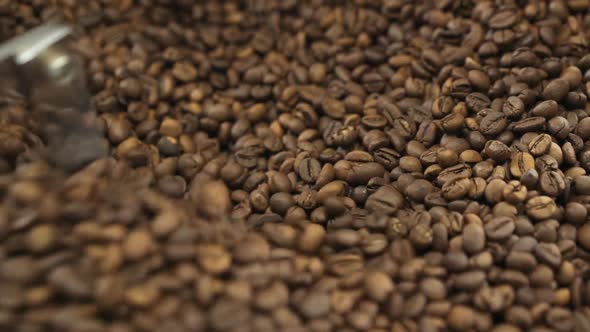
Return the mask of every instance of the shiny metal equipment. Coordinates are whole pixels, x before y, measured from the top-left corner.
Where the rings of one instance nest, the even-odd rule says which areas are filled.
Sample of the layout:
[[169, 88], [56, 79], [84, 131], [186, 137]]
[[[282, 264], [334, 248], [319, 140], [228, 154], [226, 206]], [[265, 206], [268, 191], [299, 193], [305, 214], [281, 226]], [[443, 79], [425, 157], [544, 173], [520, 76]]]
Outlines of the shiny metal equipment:
[[36, 28], [20, 36], [14, 38], [0, 45], [0, 94], [7, 96], [22, 96], [41, 128], [41, 135], [47, 144], [43, 155], [50, 161], [67, 170], [74, 170], [108, 153], [108, 147], [102, 133], [96, 127], [96, 117], [86, 83], [84, 65], [71, 46], [72, 28], [66, 25], [56, 24], [47, 24]]

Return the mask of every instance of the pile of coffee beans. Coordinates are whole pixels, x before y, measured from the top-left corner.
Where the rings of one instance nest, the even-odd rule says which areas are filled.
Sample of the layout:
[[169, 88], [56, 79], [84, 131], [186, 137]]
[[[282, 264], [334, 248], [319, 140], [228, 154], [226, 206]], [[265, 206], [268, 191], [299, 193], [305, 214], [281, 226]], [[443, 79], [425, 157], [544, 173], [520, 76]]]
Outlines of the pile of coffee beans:
[[7, 38], [50, 20], [74, 22], [81, 28], [76, 47], [84, 57], [101, 130], [110, 146], [110, 155], [68, 175], [33, 155], [42, 144], [26, 103], [1, 99], [0, 133], [0, 328], [16, 332], [247, 331], [496, 332], [590, 332], [590, 47], [590, 0], [233, 0], [221, 1], [192, 0], [48, 1], [0, 1], [0, 30]]

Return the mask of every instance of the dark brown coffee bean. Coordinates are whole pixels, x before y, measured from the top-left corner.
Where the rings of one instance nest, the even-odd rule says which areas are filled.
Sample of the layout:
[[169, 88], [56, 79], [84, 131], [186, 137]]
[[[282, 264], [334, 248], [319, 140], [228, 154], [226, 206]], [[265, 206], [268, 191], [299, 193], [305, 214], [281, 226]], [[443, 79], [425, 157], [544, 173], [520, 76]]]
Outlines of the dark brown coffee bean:
[[486, 279], [485, 272], [481, 271], [477, 271], [469, 271], [460, 273], [455, 276], [454, 281], [454, 287], [462, 291], [475, 291], [485, 283]]
[[509, 28], [515, 24], [519, 20], [518, 15], [514, 11], [508, 10], [503, 10], [505, 11], [500, 11], [489, 18], [488, 24], [490, 28], [497, 29], [502, 29]]
[[550, 119], [557, 115], [558, 111], [558, 103], [554, 100], [547, 100], [542, 102], [541, 102], [534, 107], [529, 113], [533, 116], [545, 117], [544, 118]]
[[491, 111], [481, 120], [480, 127], [482, 133], [487, 136], [493, 136], [497, 135], [503, 131], [507, 127], [508, 123], [506, 117], [503, 113], [499, 112]]
[[509, 217], [496, 217], [486, 223], [484, 227], [487, 238], [496, 241], [502, 240], [507, 238], [512, 235], [515, 229], [515, 225], [513, 220]]
[[549, 120], [547, 124], [547, 129], [549, 133], [554, 137], [558, 139], [565, 139], [569, 135], [572, 130], [571, 126], [567, 120], [561, 116], [557, 116]]
[[547, 196], [537, 196], [528, 200], [526, 204], [526, 211], [528, 215], [536, 219], [545, 219], [551, 217], [557, 208], [554, 200]]
[[547, 313], [546, 320], [549, 326], [550, 326], [556, 330], [561, 331], [570, 331], [574, 327], [574, 323], [571, 311], [561, 308], [550, 308]]
[[307, 183], [314, 183], [317, 179], [321, 170], [321, 166], [320, 162], [316, 159], [312, 158], [306, 158], [301, 161], [298, 169], [298, 173], [301, 179]]
[[365, 291], [369, 297], [379, 302], [384, 301], [388, 296], [395, 288], [394, 284], [390, 277], [386, 273], [376, 271], [368, 273], [365, 279]]
[[578, 241], [582, 246], [584, 248], [589, 251], [590, 245], [590, 237], [587, 235], [590, 235], [590, 226], [586, 225], [585, 225], [578, 229], [577, 235]]
[[435, 118], [442, 118], [450, 114], [454, 106], [454, 102], [453, 99], [447, 96], [443, 96], [439, 97], [433, 102], [432, 107], [432, 113]]
[[365, 163], [353, 166], [348, 174], [347, 178], [347, 182], [352, 185], [356, 185], [365, 184], [372, 178], [377, 177], [382, 177], [385, 172], [384, 168], [381, 164], [373, 162]]
[[570, 66], [566, 68], [561, 72], [560, 78], [566, 81], [569, 85], [569, 87], [574, 88], [580, 85], [582, 81], [582, 73], [581, 71], [578, 67], [574, 66]]
[[326, 115], [327, 115], [334, 119], [339, 119], [343, 118], [346, 112], [344, 105], [342, 102], [336, 99], [330, 97], [326, 97], [321, 103], [322, 109]]
[[535, 254], [539, 261], [549, 265], [555, 268], [558, 267], [562, 260], [561, 253], [557, 245], [550, 243], [541, 243], [536, 246], [535, 250]]
[[459, 156], [459, 160], [462, 162], [469, 163], [473, 164], [482, 161], [482, 157], [478, 151], [471, 149], [467, 150], [464, 150]]
[[526, 152], [518, 152], [512, 159], [510, 165], [510, 171], [512, 175], [516, 177], [520, 177], [529, 170], [535, 168], [535, 161], [534, 157], [530, 154]]
[[474, 311], [470, 307], [462, 305], [454, 305], [451, 309], [447, 317], [448, 325], [453, 329], [459, 331], [469, 331], [475, 326], [476, 322], [476, 315]]
[[502, 110], [507, 117], [514, 118], [518, 117], [522, 114], [524, 113], [525, 107], [523, 101], [519, 98], [515, 96], [510, 96], [504, 103], [502, 107]]
[[507, 267], [524, 272], [529, 272], [533, 270], [537, 265], [537, 261], [533, 255], [529, 253], [520, 251], [512, 251], [507, 255], [506, 259], [506, 263]]
[[490, 84], [490, 79], [488, 75], [483, 71], [479, 70], [470, 70], [468, 73], [468, 78], [472, 86], [476, 89], [482, 91], [486, 91], [489, 89], [491, 82]]
[[534, 132], [542, 130], [546, 124], [546, 119], [542, 117], [531, 117], [518, 121], [512, 125], [512, 130], [516, 133], [520, 134], [530, 132]]
[[565, 179], [563, 175], [555, 171], [546, 171], [542, 172], [539, 178], [539, 186], [542, 191], [549, 196], [557, 196], [561, 194], [565, 190], [566, 186]]
[[548, 152], [552, 142], [551, 136], [550, 136], [546, 134], [541, 134], [537, 136], [528, 144], [529, 152], [534, 156], [540, 156]]
[[463, 248], [467, 253], [471, 254], [475, 254], [481, 251], [485, 248], [485, 233], [483, 228], [481, 225], [473, 224], [469, 224], [464, 227], [462, 235], [463, 237]]
[[548, 100], [552, 100], [559, 101], [564, 98], [568, 91], [570, 87], [568, 82], [562, 79], [555, 79], [548, 84], [544, 89], [542, 95], [544, 99]]
[[382, 186], [374, 193], [368, 197], [365, 207], [370, 211], [377, 213], [390, 215], [394, 213], [401, 207], [404, 205], [404, 199], [402, 196], [397, 190], [390, 186]]
[[505, 144], [500, 141], [496, 140], [489, 140], [485, 146], [484, 151], [487, 156], [495, 161], [499, 162], [503, 162], [509, 159], [511, 155], [511, 151], [509, 147]]
[[197, 77], [197, 71], [192, 64], [185, 62], [176, 62], [172, 70], [172, 75], [177, 79], [183, 82], [187, 82], [192, 81]]
[[451, 113], [440, 120], [440, 123], [443, 130], [447, 133], [452, 133], [456, 132], [462, 128], [464, 123], [464, 116], [458, 113]]
[[450, 201], [460, 199], [467, 195], [471, 188], [472, 183], [471, 183], [470, 179], [464, 178], [459, 178], [447, 182], [444, 184], [441, 190], [444, 198]]
[[412, 200], [416, 202], [423, 202], [426, 196], [434, 191], [434, 187], [430, 182], [426, 180], [419, 179], [414, 181], [409, 185], [405, 189], [405, 194]]
[[525, 83], [530, 86], [535, 86], [542, 80], [547, 78], [547, 74], [544, 71], [534, 67], [525, 67], [520, 69], [517, 77], [518, 81]]
[[465, 103], [469, 110], [473, 111], [474, 112], [478, 112], [483, 109], [488, 107], [489, 106], [491, 102], [489, 98], [484, 94], [482, 93], [475, 92], [466, 96], [465, 101]]
[[437, 178], [437, 182], [442, 185], [445, 183], [455, 179], [464, 178], [468, 178], [472, 176], [472, 169], [466, 164], [457, 164], [457, 165], [449, 167], [440, 172]]
[[141, 96], [142, 91], [142, 87], [140, 81], [136, 79], [132, 78], [128, 78], [123, 80], [119, 83], [119, 88], [121, 92], [122, 93], [127, 97], [133, 98], [137, 98]]
[[576, 126], [575, 133], [579, 136], [584, 140], [586, 140], [590, 138], [590, 118], [583, 118]]

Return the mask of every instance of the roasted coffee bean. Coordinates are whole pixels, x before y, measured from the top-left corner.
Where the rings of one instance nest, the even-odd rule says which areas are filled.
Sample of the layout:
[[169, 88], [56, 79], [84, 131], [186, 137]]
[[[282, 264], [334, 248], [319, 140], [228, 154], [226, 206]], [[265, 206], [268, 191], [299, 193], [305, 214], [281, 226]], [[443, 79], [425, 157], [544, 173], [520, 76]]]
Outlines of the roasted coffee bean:
[[561, 194], [565, 190], [566, 184], [564, 176], [558, 172], [554, 171], [546, 171], [542, 172], [539, 178], [539, 186], [542, 191], [549, 196], [557, 196]]
[[545, 117], [544, 118], [550, 119], [557, 115], [558, 111], [558, 103], [554, 100], [548, 100], [541, 102], [535, 106], [534, 107], [529, 113], [533, 116]]
[[344, 104], [340, 101], [336, 99], [328, 97], [323, 100], [321, 105], [324, 112], [327, 115], [334, 119], [340, 119], [344, 117], [346, 111], [345, 108]]
[[571, 130], [571, 126], [565, 117], [557, 116], [549, 120], [547, 124], [547, 129], [549, 134], [558, 139], [564, 139], [570, 134]]
[[490, 158], [498, 162], [503, 162], [509, 159], [511, 155], [511, 151], [509, 147], [505, 144], [500, 141], [496, 140], [489, 140], [486, 144], [484, 150], [485, 154]]
[[568, 91], [570, 87], [568, 82], [562, 79], [555, 79], [547, 84], [543, 91], [542, 95], [544, 99], [549, 100], [559, 101], [564, 98]]
[[506, 117], [507, 116], [500, 112], [491, 111], [481, 120], [480, 127], [482, 133], [487, 136], [495, 136], [501, 133], [508, 125]]
[[532, 139], [528, 145], [529, 151], [533, 156], [540, 156], [548, 152], [552, 142], [551, 136], [550, 136], [546, 134], [541, 134]]
[[523, 134], [523, 133], [540, 131], [545, 128], [546, 123], [546, 119], [542, 117], [531, 117], [518, 121], [513, 124], [512, 129], [515, 133]]
[[521, 99], [515, 96], [509, 96], [504, 103], [502, 107], [502, 110], [507, 117], [514, 118], [518, 117], [525, 112], [525, 105]]
[[496, 217], [487, 222], [484, 227], [487, 238], [496, 241], [505, 239], [512, 235], [515, 229], [515, 225], [513, 220], [509, 217]]
[[490, 79], [489, 77], [484, 71], [475, 69], [476, 70], [470, 70], [468, 73], [468, 78], [472, 86], [478, 90], [482, 91], [486, 91], [489, 89], [491, 82], [490, 84]]
[[558, 267], [562, 260], [561, 253], [557, 245], [550, 243], [541, 243], [536, 246], [535, 250], [535, 254], [538, 259], [542, 262], [551, 266], [555, 268]]
[[489, 106], [491, 102], [489, 98], [484, 94], [482, 93], [475, 92], [466, 96], [465, 101], [466, 106], [472, 111], [477, 112]]
[[302, 180], [308, 183], [314, 183], [317, 179], [321, 170], [321, 166], [320, 162], [316, 159], [312, 158], [306, 158], [301, 161], [298, 169], [298, 173]]
[[579, 229], [577, 234], [578, 240], [578, 241], [582, 246], [584, 248], [589, 251], [590, 245], [590, 237], [588, 236], [590, 233], [590, 226], [586, 225], [584, 225]]
[[552, 216], [555, 212], [557, 208], [554, 200], [547, 196], [535, 196], [537, 197], [530, 198], [525, 205], [527, 214], [532, 217], [539, 220], [548, 218]]
[[365, 205], [368, 210], [376, 213], [385, 214], [391, 214], [395, 213], [398, 209], [404, 205], [404, 198], [397, 190], [390, 186], [381, 186], [376, 192], [369, 196]]
[[363, 163], [353, 166], [349, 172], [347, 178], [347, 182], [352, 185], [367, 184], [370, 179], [376, 177], [382, 177], [385, 172], [384, 168], [381, 164], [373, 162]]
[[474, 254], [482, 251], [485, 247], [485, 236], [484, 229], [481, 225], [473, 224], [467, 224], [463, 230], [463, 248], [466, 252], [470, 254]]
[[518, 152], [512, 159], [510, 163], [510, 173], [514, 176], [518, 178], [525, 174], [529, 170], [535, 168], [535, 161], [534, 157], [530, 154], [526, 152]]
[[467, 195], [471, 188], [472, 183], [471, 183], [470, 179], [464, 178], [459, 178], [447, 182], [444, 184], [441, 190], [444, 198], [450, 201], [460, 199]]

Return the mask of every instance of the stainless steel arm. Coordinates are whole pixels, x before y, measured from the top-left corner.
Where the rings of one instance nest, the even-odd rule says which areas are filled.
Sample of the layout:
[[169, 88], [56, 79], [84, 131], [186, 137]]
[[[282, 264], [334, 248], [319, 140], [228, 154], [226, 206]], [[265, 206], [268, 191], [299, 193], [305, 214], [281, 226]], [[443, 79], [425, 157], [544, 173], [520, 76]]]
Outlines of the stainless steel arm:
[[1, 45], [0, 46], [0, 73], [4, 79], [0, 81], [0, 94], [19, 94], [23, 95], [42, 125], [43, 136], [47, 142], [46, 157], [60, 166], [70, 170], [75, 169], [93, 160], [106, 155], [109, 150], [106, 142], [96, 127], [95, 116], [85, 78], [85, 72], [83, 64], [70, 46], [69, 41], [72, 31], [67, 25], [49, 24], [38, 27]]

